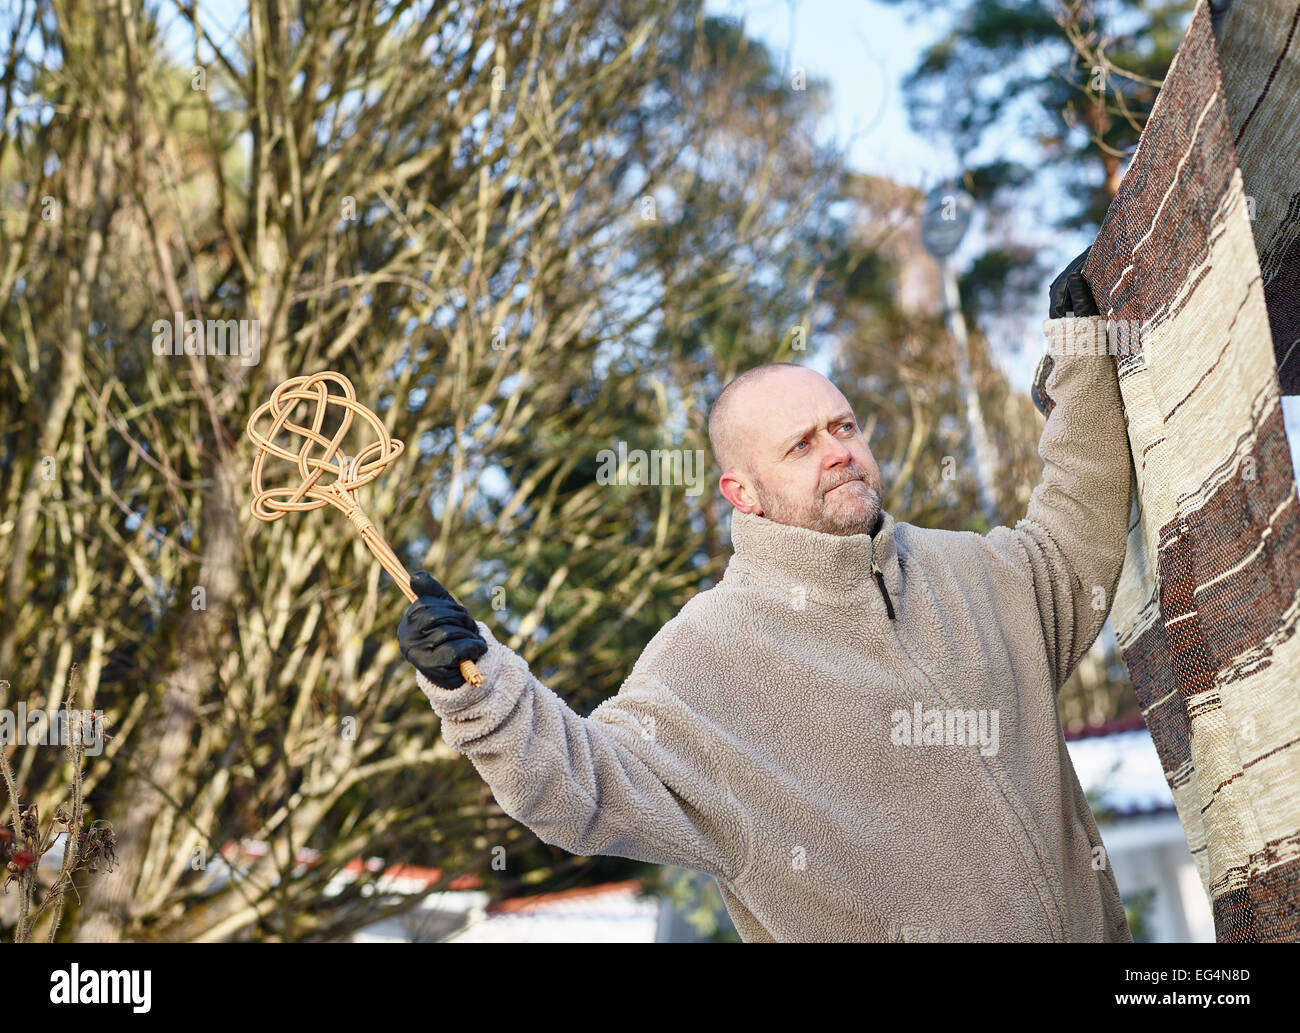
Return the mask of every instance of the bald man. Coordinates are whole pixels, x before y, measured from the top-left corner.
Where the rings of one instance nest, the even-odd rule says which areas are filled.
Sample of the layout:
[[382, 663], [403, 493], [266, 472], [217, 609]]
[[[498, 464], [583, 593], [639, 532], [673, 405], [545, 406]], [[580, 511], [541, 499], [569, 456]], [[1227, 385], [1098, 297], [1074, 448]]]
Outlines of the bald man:
[[[1079, 271], [1086, 252], [1053, 283], [1046, 356], [1036, 385], [1047, 418], [1039, 446], [1045, 470], [1023, 520], [983, 536], [914, 527], [881, 510], [882, 477], [848, 399], [822, 375], [785, 362], [742, 373], [721, 392], [710, 415], [710, 438], [732, 513], [733, 555], [720, 584], [693, 597], [647, 646], [618, 692], [583, 719], [423, 572], [398, 636], [450, 744], [470, 757], [503, 809], [546, 841], [579, 855], [609, 854], [693, 868], [714, 877], [744, 941], [1131, 941], [1124, 911], [1098, 830], [1068, 756], [1056, 707], [1058, 691], [1102, 628], [1123, 561], [1130, 504], [1130, 458], [1114, 363], [1106, 351], [1105, 328]], [[478, 659], [485, 684], [467, 684], [456, 667], [463, 658]]]
[[739, 375], [724, 388], [713, 405], [709, 421], [710, 443], [723, 473], [719, 485], [721, 493], [739, 512], [755, 514], [780, 523], [832, 534], [875, 534], [881, 518], [882, 476], [848, 401], [834, 385], [819, 373], [793, 363], [769, 363]]

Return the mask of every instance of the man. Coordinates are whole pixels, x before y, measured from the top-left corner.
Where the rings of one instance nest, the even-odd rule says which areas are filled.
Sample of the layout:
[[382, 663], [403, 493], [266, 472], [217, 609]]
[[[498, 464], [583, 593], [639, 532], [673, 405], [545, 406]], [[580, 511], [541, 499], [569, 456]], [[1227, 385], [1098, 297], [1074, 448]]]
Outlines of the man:
[[[1039, 387], [1049, 395], [1040, 452], [1046, 467], [1023, 520], [984, 535], [915, 528], [881, 511], [882, 476], [849, 404], [828, 380], [805, 368], [777, 363], [744, 373], [725, 388], [710, 415], [710, 435], [732, 514], [734, 555], [720, 584], [693, 597], [647, 646], [618, 693], [582, 719], [422, 571], [412, 580], [420, 598], [404, 616], [399, 637], [451, 745], [469, 756], [504, 810], [546, 841], [579, 855], [609, 854], [694, 868], [716, 877], [736, 928], [745, 941], [1131, 941], [1124, 912], [1096, 825], [1068, 757], [1056, 708], [1059, 689], [1102, 628], [1123, 562], [1130, 505], [1129, 451], [1114, 362], [1106, 352], [1105, 327], [1080, 272], [1086, 251], [1054, 282]], [[484, 685], [464, 683], [456, 664], [479, 659]]]

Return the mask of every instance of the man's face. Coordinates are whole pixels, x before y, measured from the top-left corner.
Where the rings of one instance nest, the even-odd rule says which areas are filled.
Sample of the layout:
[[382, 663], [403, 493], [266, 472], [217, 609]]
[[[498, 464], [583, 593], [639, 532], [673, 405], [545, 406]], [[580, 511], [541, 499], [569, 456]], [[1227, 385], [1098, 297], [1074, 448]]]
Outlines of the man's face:
[[878, 467], [847, 400], [826, 378], [809, 369], [781, 368], [745, 387], [734, 410], [738, 433], [734, 440], [743, 443], [745, 454], [737, 460], [738, 469], [723, 474], [722, 493], [740, 510], [755, 513], [781, 523], [839, 535], [871, 533], [880, 514], [883, 485]]

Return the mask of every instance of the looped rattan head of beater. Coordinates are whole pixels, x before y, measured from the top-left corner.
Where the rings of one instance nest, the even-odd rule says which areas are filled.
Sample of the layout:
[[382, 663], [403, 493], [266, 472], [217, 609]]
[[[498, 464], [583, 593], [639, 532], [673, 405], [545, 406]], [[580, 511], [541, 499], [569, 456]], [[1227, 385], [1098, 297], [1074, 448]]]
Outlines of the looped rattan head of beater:
[[[405, 449], [402, 441], [391, 437], [377, 415], [357, 401], [354, 386], [344, 375], [333, 371], [325, 371], [288, 379], [275, 388], [269, 400], [254, 411], [247, 424], [247, 434], [257, 446], [252, 472], [252, 513], [260, 520], [271, 522], [290, 512], [305, 512], [332, 504], [345, 509], [355, 489], [373, 480]], [[267, 489], [262, 486], [263, 465], [268, 455], [295, 463], [301, 480], [295, 485]], [[373, 429], [375, 440], [350, 458], [341, 447], [356, 417]], [[309, 425], [292, 422], [289, 417], [300, 402], [316, 403]], [[341, 410], [338, 429], [328, 439], [321, 431], [331, 405]], [[304, 440], [296, 452], [275, 442], [283, 434], [296, 435]], [[341, 393], [331, 392], [331, 385], [337, 386]]]

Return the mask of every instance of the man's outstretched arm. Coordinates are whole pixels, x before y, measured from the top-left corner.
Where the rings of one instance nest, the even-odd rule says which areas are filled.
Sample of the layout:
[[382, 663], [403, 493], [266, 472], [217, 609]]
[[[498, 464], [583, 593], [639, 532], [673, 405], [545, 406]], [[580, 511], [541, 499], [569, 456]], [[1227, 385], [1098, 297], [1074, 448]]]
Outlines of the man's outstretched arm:
[[[485, 679], [479, 688], [451, 676], [444, 683], [459, 682], [454, 688], [433, 683], [418, 664], [416, 680], [441, 720], [443, 740], [470, 759], [503, 810], [547, 842], [580, 856], [606, 854], [693, 868], [728, 881], [737, 875], [747, 852], [744, 819], [689, 711], [673, 693], [646, 674], [634, 673], [619, 690], [584, 719], [531, 673], [525, 660], [494, 638], [486, 623], [471, 621], [487, 650], [474, 658]], [[409, 616], [421, 603], [416, 601], [403, 622], [403, 653], [420, 660], [419, 646], [410, 645], [422, 633]]]
[[[985, 537], [997, 551], [1029, 574], [1039, 611], [1050, 670], [1058, 692], [1101, 630], [1110, 609], [1125, 556], [1131, 499], [1131, 464], [1129, 443], [1114, 359], [1109, 353], [1106, 320], [1096, 312], [1085, 283], [1071, 276], [1082, 264], [1082, 254], [1053, 285], [1052, 317], [1043, 324], [1049, 368], [1043, 390], [1047, 418], [1038, 447], [1044, 466], [1043, 478], [1032, 494], [1026, 514], [1013, 528], [996, 528]], [[1061, 315], [1062, 309], [1086, 313]]]

